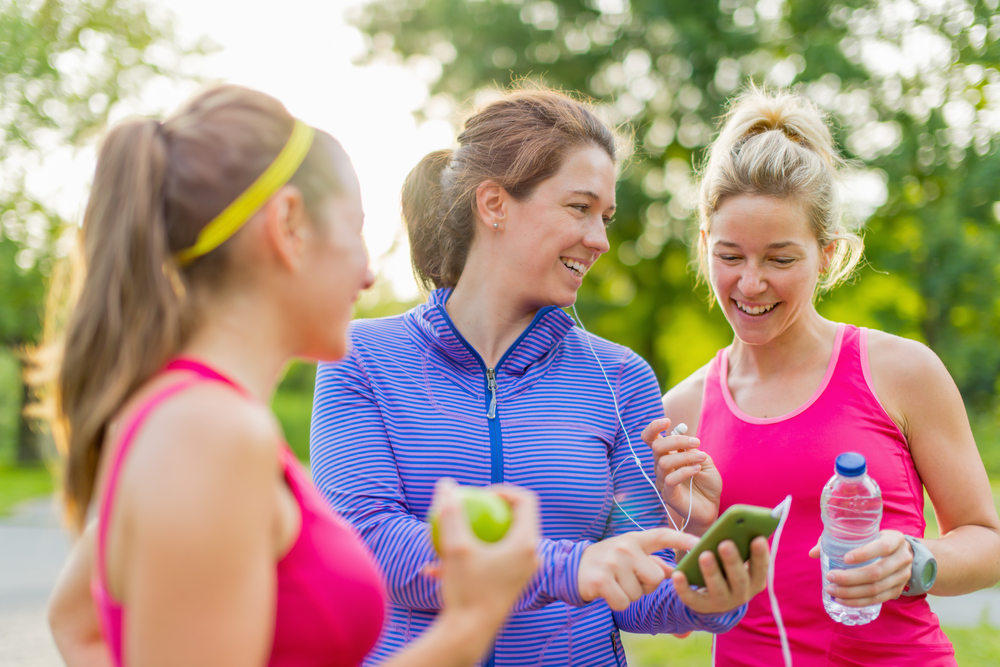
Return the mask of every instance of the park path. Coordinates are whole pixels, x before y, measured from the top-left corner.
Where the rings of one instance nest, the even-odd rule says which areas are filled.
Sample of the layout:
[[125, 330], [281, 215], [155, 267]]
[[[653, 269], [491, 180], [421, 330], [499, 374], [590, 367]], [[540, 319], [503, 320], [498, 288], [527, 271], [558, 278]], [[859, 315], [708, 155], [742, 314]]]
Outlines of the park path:
[[70, 540], [58, 519], [52, 500], [38, 500], [21, 504], [12, 516], [0, 518], [0, 667], [57, 667], [63, 664], [57, 652], [46, 622], [45, 613], [46, 602], [70, 547]]
[[[13, 516], [0, 518], [0, 667], [60, 667], [62, 663], [56, 650], [45, 620], [45, 604], [70, 547], [70, 540], [60, 525], [52, 500], [37, 500], [19, 505]], [[994, 588], [969, 595], [951, 598], [930, 597], [931, 606], [945, 626], [974, 627], [984, 620], [993, 627], [1000, 628], [1000, 588]]]

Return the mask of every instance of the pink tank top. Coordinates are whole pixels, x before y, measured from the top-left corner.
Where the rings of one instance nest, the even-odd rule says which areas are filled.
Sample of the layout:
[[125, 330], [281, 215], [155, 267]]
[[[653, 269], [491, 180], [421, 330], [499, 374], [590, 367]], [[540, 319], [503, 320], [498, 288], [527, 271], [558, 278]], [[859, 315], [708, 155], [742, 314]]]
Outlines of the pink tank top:
[[[773, 508], [789, 493], [794, 497], [775, 563], [775, 591], [787, 632], [795, 667], [840, 667], [920, 665], [927, 667], [956, 666], [954, 652], [924, 596], [904, 597], [883, 604], [879, 618], [867, 625], [851, 627], [836, 623], [825, 612], [821, 598], [821, 565], [807, 555], [823, 531], [819, 502], [822, 489], [834, 472], [834, 457], [847, 450], [865, 455], [869, 473], [881, 487], [884, 509], [881, 527], [923, 537], [925, 525], [922, 483], [913, 464], [906, 439], [877, 399], [870, 376], [867, 347], [867, 330], [840, 323], [828, 369], [819, 387], [806, 403], [785, 416], [762, 419], [741, 412], [728, 388], [728, 349], [721, 350], [710, 364], [704, 387], [703, 402], [697, 436], [720, 470], [723, 481], [720, 512], [738, 502]], [[774, 667], [783, 664], [777, 629], [766, 592], [752, 599], [747, 615], [735, 629], [716, 638], [716, 666]]]
[[[374, 645], [380, 633], [385, 613], [385, 588], [375, 562], [355, 532], [328, 508], [287, 445], [282, 445], [280, 457], [286, 481], [300, 508], [301, 530], [290, 550], [277, 563], [277, 593], [274, 635], [268, 665], [276, 667], [338, 667], [357, 666]], [[209, 381], [223, 382], [246, 394], [233, 382], [197, 361], [179, 358], [167, 365], [164, 371], [184, 371], [189, 376], [153, 395], [136, 410], [124, 426], [120, 442], [101, 501], [96, 549], [96, 571], [91, 587], [103, 633], [116, 667], [123, 667], [123, 644], [128, 615], [126, 609], [108, 593], [104, 571], [106, 534], [121, 466], [136, 435], [148, 415], [167, 399], [196, 384]]]

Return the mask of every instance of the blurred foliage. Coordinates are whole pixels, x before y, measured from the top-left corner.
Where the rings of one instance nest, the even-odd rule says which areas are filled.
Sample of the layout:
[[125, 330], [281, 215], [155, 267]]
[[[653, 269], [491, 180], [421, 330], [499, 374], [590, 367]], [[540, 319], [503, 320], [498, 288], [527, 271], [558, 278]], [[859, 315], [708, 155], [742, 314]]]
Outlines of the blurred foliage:
[[851, 220], [866, 222], [867, 262], [854, 281], [827, 296], [819, 308], [832, 319], [876, 327], [928, 343], [946, 363], [973, 413], [995, 427], [979, 432], [981, 445], [997, 448], [998, 376], [1000, 372], [1000, 184], [1000, 20], [996, 0], [873, 0], [716, 0], [380, 0], [357, 8], [351, 19], [369, 38], [364, 62], [402, 62], [430, 84], [431, 94], [420, 112], [427, 119], [454, 118], [469, 100], [483, 101], [512, 82], [535, 79], [594, 98], [608, 118], [634, 132], [637, 148], [620, 181], [611, 252], [592, 269], [577, 302], [589, 329], [628, 346], [649, 360], [665, 389], [706, 362], [733, 335], [717, 308], [709, 311], [689, 269], [695, 176], [728, 99], [750, 81], [774, 87], [792, 86], [830, 113], [838, 142], [853, 165], [844, 190]]
[[[46, 0], [38, 2], [0, 0], [0, 345], [16, 351], [36, 342], [40, 334], [46, 280], [58, 255], [75, 233], [75, 221], [63, 220], [55, 209], [28, 186], [31, 176], [56, 150], [78, 147], [93, 139], [104, 127], [112, 110], [122, 101], [136, 98], [153, 78], [180, 76], [182, 58], [206, 50], [203, 44], [187, 50], [177, 47], [170, 23], [139, 0]], [[22, 418], [17, 437], [17, 458], [22, 461], [38, 458], [30, 425]], [[12, 398], [21, 406], [28, 393], [20, 386]], [[0, 403], [10, 402], [5, 394]]]
[[15, 506], [24, 501], [49, 495], [53, 493], [55, 486], [54, 476], [49, 469], [40, 466], [27, 468], [12, 466], [0, 463], [0, 517], [8, 515]]

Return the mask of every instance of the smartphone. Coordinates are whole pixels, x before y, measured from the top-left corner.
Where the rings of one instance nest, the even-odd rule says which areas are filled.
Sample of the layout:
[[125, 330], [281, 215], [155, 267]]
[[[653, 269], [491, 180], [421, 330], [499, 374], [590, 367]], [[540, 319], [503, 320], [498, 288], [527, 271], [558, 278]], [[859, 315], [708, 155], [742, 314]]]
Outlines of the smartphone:
[[760, 535], [768, 539], [776, 528], [780, 519], [772, 515], [773, 509], [749, 505], [738, 504], [729, 507], [715, 523], [709, 528], [695, 547], [682, 558], [676, 569], [684, 573], [691, 585], [704, 586], [705, 582], [698, 563], [698, 558], [702, 552], [709, 550], [715, 553], [720, 569], [725, 575], [718, 553], [718, 545], [725, 540], [732, 540], [736, 545], [743, 561], [748, 560], [751, 541]]

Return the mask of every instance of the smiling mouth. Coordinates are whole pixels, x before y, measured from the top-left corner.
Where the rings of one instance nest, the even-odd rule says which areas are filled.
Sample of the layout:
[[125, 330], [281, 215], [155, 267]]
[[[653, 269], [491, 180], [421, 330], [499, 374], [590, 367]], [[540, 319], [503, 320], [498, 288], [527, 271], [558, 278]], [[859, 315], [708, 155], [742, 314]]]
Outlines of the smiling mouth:
[[742, 303], [737, 300], [732, 299], [733, 302], [740, 311], [752, 316], [757, 316], [765, 314], [774, 309], [780, 302], [777, 302], [769, 304], [758, 304], [760, 305]]
[[560, 261], [572, 272], [578, 277], [582, 278], [587, 272], [589, 267], [580, 262], [564, 257], [560, 257]]

